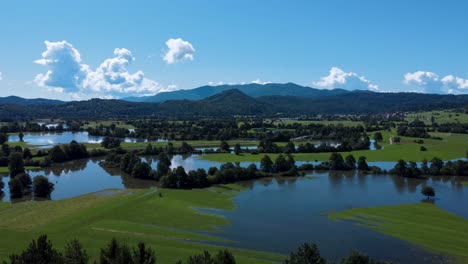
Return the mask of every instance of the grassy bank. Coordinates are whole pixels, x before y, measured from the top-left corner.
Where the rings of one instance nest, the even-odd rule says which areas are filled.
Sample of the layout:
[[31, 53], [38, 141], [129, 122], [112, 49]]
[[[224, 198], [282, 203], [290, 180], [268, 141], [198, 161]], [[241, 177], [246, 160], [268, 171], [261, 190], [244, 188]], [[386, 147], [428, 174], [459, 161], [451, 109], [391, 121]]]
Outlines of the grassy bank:
[[434, 252], [446, 254], [458, 257], [467, 262], [468, 258], [468, 220], [464, 218], [448, 212], [432, 204], [426, 203], [411, 204], [392, 206], [382, 206], [366, 208], [356, 208], [328, 215], [331, 220], [348, 220], [356, 222], [365, 227], [424, 247]]
[[[0, 167], [0, 174], [9, 174], [9, 170], [8, 167]], [[29, 166], [25, 166], [25, 170], [37, 170], [41, 169], [41, 167]]]
[[[60, 249], [69, 239], [78, 238], [85, 246], [92, 258], [96, 258], [99, 253], [99, 248], [104, 246], [113, 236], [130, 244], [134, 244], [141, 240], [151, 245], [156, 252], [159, 263], [174, 263], [179, 259], [184, 259], [190, 255], [199, 253], [206, 249], [214, 252], [219, 248], [205, 243], [209, 241], [220, 241], [218, 237], [197, 233], [193, 231], [216, 231], [219, 226], [229, 224], [228, 220], [220, 216], [199, 212], [193, 208], [213, 208], [229, 210], [234, 209], [234, 204], [231, 200], [240, 189], [233, 184], [201, 190], [176, 190], [162, 189], [162, 197], [154, 190], [124, 190], [106, 191], [58, 201], [34, 202], [27, 202], [16, 204], [0, 203], [0, 259], [6, 259], [11, 254], [26, 246], [30, 240], [43, 233], [48, 234], [54, 244]], [[270, 263], [281, 260], [282, 256], [274, 254], [233, 249], [234, 254], [240, 263]], [[239, 246], [233, 242], [232, 247]]]

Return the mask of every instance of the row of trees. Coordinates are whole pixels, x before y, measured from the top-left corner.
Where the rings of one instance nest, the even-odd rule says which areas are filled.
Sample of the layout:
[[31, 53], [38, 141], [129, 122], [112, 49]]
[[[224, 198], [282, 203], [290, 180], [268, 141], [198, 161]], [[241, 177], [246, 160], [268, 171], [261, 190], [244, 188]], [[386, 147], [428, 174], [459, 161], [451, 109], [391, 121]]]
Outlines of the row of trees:
[[[21, 198], [25, 195], [31, 194], [32, 193], [34, 197], [43, 198], [48, 198], [53, 190], [54, 184], [50, 182], [47, 177], [41, 175], [37, 176], [32, 180], [29, 174], [25, 173], [21, 173], [14, 176], [11, 176], [8, 184], [10, 192], [10, 197], [14, 199], [17, 198]], [[3, 183], [0, 187], [4, 188]]]
[[[19, 254], [14, 254], [9, 257], [9, 263], [14, 264], [85, 264], [90, 262], [90, 256], [79, 241], [74, 239], [67, 243], [62, 252], [56, 249], [46, 235], [41, 235], [38, 239], [31, 242], [26, 249]], [[113, 238], [107, 245], [100, 249], [98, 261], [94, 259], [94, 263], [107, 264], [154, 264], [158, 263], [156, 254], [154, 250], [143, 242], [139, 242], [136, 247], [131, 247], [127, 244]], [[304, 243], [291, 253], [283, 262], [283, 264], [322, 264], [333, 263], [328, 261], [322, 256], [318, 247], [314, 244]], [[179, 260], [175, 264], [236, 264], [236, 258], [229, 249], [222, 249], [213, 255], [208, 251], [190, 256], [185, 261]], [[342, 264], [390, 264], [387, 262], [373, 259], [363, 253], [356, 251], [352, 251], [350, 255], [342, 258], [339, 263]]]
[[421, 166], [419, 167], [416, 162], [412, 161], [407, 162], [404, 160], [399, 160], [394, 167], [389, 173], [397, 175], [404, 177], [413, 178], [417, 178], [423, 176], [436, 176], [440, 175], [455, 176], [468, 176], [468, 162], [463, 160], [454, 161], [448, 161], [444, 163], [441, 159], [435, 157], [430, 161], [430, 165], [427, 160], [423, 160]]

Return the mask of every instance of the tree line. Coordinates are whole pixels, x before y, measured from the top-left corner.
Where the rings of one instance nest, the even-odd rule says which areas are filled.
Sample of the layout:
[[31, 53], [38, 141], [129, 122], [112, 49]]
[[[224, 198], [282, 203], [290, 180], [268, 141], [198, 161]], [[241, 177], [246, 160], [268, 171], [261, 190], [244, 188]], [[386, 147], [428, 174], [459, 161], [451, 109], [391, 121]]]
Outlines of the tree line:
[[[40, 235], [37, 240], [33, 240], [20, 254], [11, 254], [8, 261], [2, 263], [19, 264], [86, 264], [91, 262], [91, 258], [81, 242], [76, 239], [74, 239], [66, 243], [62, 251], [56, 249], [46, 235]], [[108, 244], [101, 248], [98, 258], [92, 262], [96, 264], [155, 264], [159, 263], [156, 253], [152, 248], [143, 242], [139, 242], [135, 247], [131, 247], [126, 243], [113, 238]], [[285, 264], [322, 264], [333, 263], [326, 260], [320, 253], [318, 246], [312, 243], [304, 243], [286, 257], [282, 263]], [[232, 252], [228, 249], [220, 249], [214, 254], [206, 250], [199, 254], [189, 256], [185, 261], [179, 260], [174, 263], [179, 264], [236, 264], [236, 259]], [[339, 264], [391, 264], [389, 262], [372, 259], [366, 254], [354, 250], [347, 256], [341, 258]]]
[[420, 167], [416, 162], [412, 161], [407, 162], [401, 159], [397, 162], [393, 169], [388, 172], [391, 174], [398, 175], [403, 177], [412, 178], [418, 178], [424, 176], [468, 176], [468, 161], [462, 160], [453, 161], [449, 161], [445, 162], [435, 156], [429, 163], [425, 158]]

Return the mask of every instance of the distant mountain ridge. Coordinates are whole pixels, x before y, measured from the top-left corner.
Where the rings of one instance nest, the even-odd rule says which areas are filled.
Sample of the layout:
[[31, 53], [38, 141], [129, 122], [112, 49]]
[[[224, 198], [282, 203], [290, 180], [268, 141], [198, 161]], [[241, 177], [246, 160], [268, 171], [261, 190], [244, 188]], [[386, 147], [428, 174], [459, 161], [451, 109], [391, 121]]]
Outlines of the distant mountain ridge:
[[39, 104], [35, 104], [16, 98], [6, 100], [7, 103], [0, 103], [0, 118], [4, 120], [20, 120], [38, 118], [104, 119], [111, 118], [185, 118], [214, 117], [251, 116], [289, 116], [324, 114], [363, 114], [392, 113], [402, 111], [408, 111], [433, 110], [455, 108], [468, 106], [468, 95], [448, 95], [405, 93], [380, 93], [368, 91], [354, 91], [336, 95], [314, 98], [278, 95], [254, 97], [248, 95], [237, 89], [230, 89], [200, 100], [170, 100], [160, 103], [138, 102], [131, 102], [122, 100], [94, 99], [85, 101], [59, 102], [47, 102]]
[[6, 97], [0, 97], [0, 104], [5, 104], [26, 105], [56, 105], [66, 103], [63, 101], [50, 99], [38, 98], [32, 99], [28, 99], [16, 96], [8, 96]]
[[278, 83], [260, 84], [250, 83], [252, 84], [223, 85], [215, 86], [202, 86], [197, 88], [186, 90], [180, 90], [169, 92], [162, 92], [153, 96], [135, 97], [123, 98], [123, 100], [134, 102], [164, 102], [170, 100], [201, 100], [220, 93], [224, 91], [236, 89], [251, 97], [274, 96], [291, 96], [311, 98], [315, 98], [332, 96], [349, 93], [349, 91], [341, 89], [326, 90], [313, 88], [299, 85], [294, 83], [286, 83], [282, 84]]

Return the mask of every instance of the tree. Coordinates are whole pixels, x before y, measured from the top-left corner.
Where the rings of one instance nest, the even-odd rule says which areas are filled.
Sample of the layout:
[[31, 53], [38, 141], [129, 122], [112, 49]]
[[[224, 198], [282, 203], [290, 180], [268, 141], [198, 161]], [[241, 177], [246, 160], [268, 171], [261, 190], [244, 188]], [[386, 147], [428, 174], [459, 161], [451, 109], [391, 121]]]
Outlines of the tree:
[[374, 260], [370, 258], [367, 254], [362, 253], [358, 251], [352, 251], [350, 255], [340, 260], [340, 264], [391, 264], [384, 261]]
[[24, 168], [24, 162], [22, 153], [16, 152], [12, 152], [9, 157], [9, 165], [8, 165], [11, 177], [15, 177], [17, 174], [22, 173], [25, 171]]
[[120, 146], [121, 142], [121, 140], [117, 138], [111, 137], [104, 137], [101, 143], [101, 146], [108, 149], [116, 148]]
[[332, 153], [329, 159], [330, 167], [331, 170], [341, 170], [345, 169], [345, 164], [342, 155], [338, 153], [334, 152], [335, 153]]
[[7, 135], [4, 133], [0, 133], [0, 144], [3, 144], [7, 142], [8, 140], [8, 135]]
[[70, 142], [68, 150], [68, 159], [72, 160], [73, 159], [77, 159], [86, 158], [88, 155], [88, 153], [85, 145], [81, 144], [80, 144], [74, 140]]
[[23, 153], [23, 159], [31, 159], [33, 156], [29, 148], [24, 148]]
[[375, 132], [374, 135], [374, 140], [377, 142], [381, 142], [383, 139], [382, 133], [380, 132]]
[[188, 258], [186, 263], [189, 264], [214, 264], [214, 260], [212, 258], [211, 254], [207, 251], [205, 250], [202, 254], [191, 256]]
[[18, 255], [14, 255], [10, 256], [11, 263], [26, 264], [26, 263], [45, 264], [56, 264], [63, 263], [61, 254], [55, 249], [54, 249], [52, 244], [50, 240], [48, 240], [46, 235], [42, 235], [36, 240], [38, 241], [34, 240], [29, 244], [28, 248]]
[[33, 182], [33, 186], [34, 196], [37, 197], [49, 197], [54, 188], [54, 184], [50, 182], [49, 181], [47, 177], [40, 175], [34, 178]]
[[131, 175], [134, 178], [147, 179], [151, 178], [148, 176], [150, 176], [151, 168], [149, 164], [145, 162], [139, 162], [134, 165], [132, 170]]
[[273, 172], [273, 162], [268, 155], [265, 155], [261, 160], [260, 168], [262, 172], [269, 173]]
[[440, 175], [440, 171], [444, 165], [444, 162], [439, 158], [435, 157], [431, 160], [431, 164], [429, 169], [429, 173], [432, 175]]
[[56, 145], [50, 150], [49, 155], [50, 159], [54, 162], [63, 162], [67, 160], [68, 158], [66, 153], [60, 146]]
[[346, 164], [350, 169], [355, 170], [356, 168], [356, 161], [353, 155], [351, 154], [350, 154], [346, 156], [345, 161]]
[[407, 177], [408, 175], [409, 169], [408, 171], [407, 163], [403, 160], [401, 158], [390, 172], [393, 174], [396, 174], [403, 177]]
[[213, 263], [216, 264], [235, 264], [236, 262], [234, 257], [230, 251], [226, 249], [222, 250], [220, 250], [215, 257]]
[[172, 165], [170, 160], [168, 156], [163, 152], [161, 152], [158, 157], [159, 161], [157, 166], [157, 170], [160, 175], [162, 176], [166, 175], [169, 171], [171, 165]]
[[3, 156], [9, 156], [11, 151], [10, 146], [8, 144], [4, 143], [3, 143], [1, 148]]
[[358, 170], [361, 171], [365, 171], [369, 170], [369, 167], [366, 161], [366, 157], [362, 156], [360, 156], [358, 160]]
[[[190, 255], [186, 262], [188, 264], [235, 264], [236, 262], [234, 257], [230, 251], [226, 249], [218, 251], [218, 253], [214, 256], [212, 256], [209, 252], [205, 250], [203, 253], [191, 256]], [[182, 264], [181, 260], [176, 264]]]
[[145, 154], [148, 155], [152, 155], [154, 151], [151, 143], [149, 143], [146, 148], [145, 150]]
[[421, 193], [422, 194], [428, 198], [426, 199], [430, 199], [430, 198], [435, 196], [435, 192], [434, 188], [429, 186], [426, 186], [422, 188]]
[[173, 172], [178, 180], [180, 189], [181, 188], [189, 188], [191, 187], [191, 183], [189, 182], [188, 175], [185, 170], [182, 166], [178, 166]]
[[130, 249], [127, 244], [122, 244], [118, 242], [115, 238], [113, 238], [106, 247], [101, 249], [100, 256], [100, 264], [129, 264], [133, 263], [132, 260], [132, 256], [130, 250]]
[[24, 134], [21, 132], [18, 134], [20, 142], [24, 142], [23, 137], [24, 139]]
[[296, 151], [296, 149], [294, 143], [291, 141], [290, 140], [284, 148], [284, 153], [288, 154], [291, 153], [295, 153]]
[[288, 162], [282, 154], [279, 154], [277, 158], [275, 159], [274, 168], [276, 172], [282, 172], [287, 171], [291, 168], [290, 167]]
[[178, 186], [178, 179], [176, 175], [171, 171], [168, 172], [168, 173], [160, 178], [161, 186], [164, 188], [177, 188]]
[[156, 262], [156, 257], [154, 251], [150, 248], [146, 246], [144, 242], [139, 242], [136, 249], [133, 249], [133, 253], [132, 257], [133, 261], [134, 264], [155, 264]]
[[284, 264], [325, 264], [326, 260], [320, 255], [320, 252], [317, 246], [318, 245], [305, 243], [303, 245], [299, 246], [299, 247], [295, 252], [291, 252], [289, 258], [284, 261]]
[[16, 178], [11, 178], [9, 182], [8, 182], [10, 193], [10, 197], [13, 198], [21, 198], [23, 195], [23, 186], [20, 180]]
[[237, 143], [234, 148], [234, 151], [235, 155], [239, 155], [241, 151], [241, 147], [240, 144]]
[[229, 144], [225, 141], [223, 141], [225, 140], [221, 141], [220, 146], [220, 151], [225, 152], [230, 152], [230, 148]]
[[64, 263], [69, 264], [87, 264], [89, 260], [89, 257], [85, 249], [84, 249], [79, 241], [75, 239], [73, 239], [65, 245], [65, 247], [63, 257]]
[[16, 178], [21, 182], [24, 191], [29, 191], [31, 187], [32, 181], [30, 175], [26, 173], [20, 173], [14, 178]]
[[408, 173], [407, 177], [418, 178], [422, 175], [422, 173], [420, 169], [417, 166], [416, 162], [410, 160], [408, 169]]

